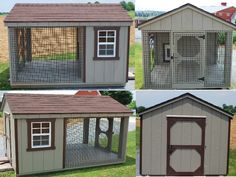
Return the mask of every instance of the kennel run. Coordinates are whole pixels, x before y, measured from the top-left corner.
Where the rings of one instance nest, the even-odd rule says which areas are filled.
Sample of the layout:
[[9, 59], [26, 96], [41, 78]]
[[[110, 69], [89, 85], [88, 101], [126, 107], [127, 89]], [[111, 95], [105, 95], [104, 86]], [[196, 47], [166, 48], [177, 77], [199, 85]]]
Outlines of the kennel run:
[[122, 8], [120, 4], [36, 4], [16, 4], [4, 20], [5, 24], [8, 28], [9, 40], [10, 68], [10, 82], [12, 87], [78, 87], [103, 86], [107, 87], [112, 86], [124, 86], [128, 79], [129, 38], [130, 34], [130, 28], [132, 21], [127, 12]]
[[108, 96], [85, 96], [57, 95], [5, 94], [3, 98], [2, 111], [3, 110], [5, 142], [6, 155], [17, 175], [24, 175], [65, 170], [121, 163], [125, 162], [129, 115], [133, 114], [128, 108]]
[[234, 24], [223, 20], [197, 7], [190, 4], [187, 4], [149, 20], [140, 25], [139, 28], [142, 32], [143, 50], [144, 80], [144, 88], [160, 89], [207, 88], [229, 88], [231, 80], [232, 38], [232, 33], [236, 28]]
[[229, 165], [230, 129], [231, 119], [233, 118], [233, 114], [227, 112], [222, 109], [191, 94], [187, 93], [153, 106], [140, 113], [141, 118], [140, 149], [140, 173], [144, 176], [148, 175], [177, 176], [204, 176], [208, 175], [213, 176], [227, 176]]

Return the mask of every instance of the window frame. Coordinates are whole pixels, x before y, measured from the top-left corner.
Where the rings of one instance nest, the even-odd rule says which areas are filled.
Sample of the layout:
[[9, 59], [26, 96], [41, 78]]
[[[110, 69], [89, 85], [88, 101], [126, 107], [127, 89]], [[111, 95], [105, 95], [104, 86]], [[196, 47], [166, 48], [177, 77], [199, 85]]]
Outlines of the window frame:
[[[120, 27], [95, 27], [94, 30], [94, 40], [95, 38], [94, 47], [94, 60], [119, 60], [119, 55], [118, 57], [119, 51], [119, 31]], [[102, 32], [100, 31], [105, 31], [107, 33], [109, 31], [114, 31], [115, 33], [114, 38], [114, 42], [99, 42], [99, 32]], [[102, 45], [110, 45], [108, 44], [114, 45], [113, 47], [114, 51], [113, 55], [99, 55], [99, 46]], [[107, 39], [107, 34], [106, 37], [105, 35], [106, 39]]]
[[[55, 145], [55, 119], [29, 119], [31, 120], [26, 120], [27, 122], [28, 146], [27, 151], [33, 151], [50, 150], [54, 150], [56, 148]], [[49, 145], [40, 145], [34, 146], [33, 143], [33, 137], [38, 136], [43, 136], [45, 135], [49, 135]], [[37, 124], [35, 123], [39, 123], [40, 125], [39, 129], [42, 130], [42, 124], [45, 123], [49, 123], [49, 133], [41, 133], [43, 132], [33, 134], [33, 124]]]

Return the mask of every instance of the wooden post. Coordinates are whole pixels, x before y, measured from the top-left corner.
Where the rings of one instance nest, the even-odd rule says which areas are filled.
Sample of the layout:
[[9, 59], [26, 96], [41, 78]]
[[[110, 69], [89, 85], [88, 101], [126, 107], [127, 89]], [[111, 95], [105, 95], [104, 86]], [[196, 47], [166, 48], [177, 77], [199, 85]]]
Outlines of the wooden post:
[[113, 124], [114, 118], [108, 118], [109, 124], [109, 128], [106, 134], [107, 134], [108, 142], [107, 148], [105, 148], [109, 151], [113, 150], [112, 149], [112, 142], [113, 128]]
[[227, 32], [226, 35], [225, 53], [224, 68], [224, 72], [225, 86], [229, 88], [230, 87], [231, 79], [231, 72], [232, 56], [232, 46], [233, 42], [232, 37], [232, 32]]
[[150, 61], [150, 54], [149, 37], [149, 33], [146, 31], [142, 31], [142, 37], [143, 53], [143, 63], [144, 77], [143, 75], [144, 79], [144, 88], [151, 88], [151, 78]]
[[100, 129], [99, 124], [100, 126], [100, 118], [96, 118], [96, 123], [95, 136], [95, 147], [100, 147], [99, 144], [99, 139]]
[[126, 156], [126, 149], [127, 141], [128, 131], [129, 117], [125, 117], [121, 118], [120, 130], [119, 141], [118, 157], [123, 160], [125, 160]]
[[32, 61], [32, 53], [31, 38], [31, 28], [27, 28], [26, 31], [26, 61], [28, 62]]
[[83, 144], [88, 144], [89, 134], [89, 122], [90, 122], [89, 118], [84, 118], [83, 125]]

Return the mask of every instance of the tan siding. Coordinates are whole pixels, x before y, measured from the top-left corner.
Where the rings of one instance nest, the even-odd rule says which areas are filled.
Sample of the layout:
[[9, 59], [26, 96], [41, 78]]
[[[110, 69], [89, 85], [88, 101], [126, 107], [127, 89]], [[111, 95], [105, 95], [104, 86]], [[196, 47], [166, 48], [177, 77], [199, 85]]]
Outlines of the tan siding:
[[[143, 145], [143, 157], [146, 153], [145, 161], [142, 162], [148, 162], [148, 164], [143, 164], [143, 171], [147, 170], [144, 168], [148, 168], [149, 174], [156, 174], [162, 175], [167, 173], [165, 171], [166, 167], [166, 140], [167, 134], [166, 128], [167, 124], [166, 117], [168, 115], [185, 115], [206, 116], [205, 149], [204, 170], [206, 175], [217, 174], [225, 174], [226, 172], [227, 157], [228, 125], [228, 118], [224, 115], [217, 112], [216, 111], [189, 99], [184, 99], [155, 111], [148, 113], [144, 115], [143, 124], [145, 125], [143, 128]], [[188, 157], [191, 158], [191, 164], [189, 168], [193, 166], [198, 161], [193, 157]], [[148, 161], [148, 158], [151, 158], [151, 162], [155, 164], [161, 164], [161, 168], [155, 166]], [[193, 132], [198, 130], [192, 126], [191, 128]], [[149, 153], [159, 150], [158, 149], [162, 152], [156, 152], [153, 154]], [[161, 132], [161, 139], [157, 134]], [[149, 137], [155, 137], [155, 141]], [[156, 145], [162, 144], [161, 148]], [[160, 153], [159, 157], [156, 156]], [[150, 166], [152, 167], [150, 170]], [[178, 133], [178, 131], [175, 132]], [[184, 138], [184, 136], [181, 137]]]
[[56, 119], [55, 124], [55, 142], [56, 150], [40, 151], [26, 152], [27, 146], [27, 124], [26, 120], [18, 120], [18, 124], [19, 152], [19, 169], [20, 174], [28, 174], [38, 172], [62, 169], [63, 155], [63, 139], [60, 137], [63, 137], [63, 119]]
[[120, 27], [119, 38], [119, 60], [94, 60], [94, 27], [86, 27], [86, 79], [87, 83], [125, 83], [126, 81], [126, 75], [127, 57], [128, 31], [128, 27]]

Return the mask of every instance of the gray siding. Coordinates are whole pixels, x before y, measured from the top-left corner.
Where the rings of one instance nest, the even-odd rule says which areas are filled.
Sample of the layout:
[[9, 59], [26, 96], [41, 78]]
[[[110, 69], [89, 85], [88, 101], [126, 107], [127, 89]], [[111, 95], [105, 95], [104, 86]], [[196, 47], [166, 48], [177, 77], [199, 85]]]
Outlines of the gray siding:
[[86, 27], [86, 83], [91, 84], [96, 84], [117, 83], [125, 83], [126, 81], [126, 77], [127, 57], [128, 31], [128, 27], [120, 27], [119, 44], [119, 60], [94, 60], [94, 27]]
[[206, 148], [205, 148], [204, 171], [205, 175], [220, 174], [226, 174], [227, 168], [227, 160], [228, 138], [228, 127], [229, 119], [223, 114], [219, 113], [212, 109], [207, 107], [185, 97], [185, 99], [166, 106], [152, 112], [147, 113], [143, 115], [143, 128], [142, 134], [143, 138], [142, 149], [142, 174], [159, 175], [166, 175], [166, 154], [167, 146], [166, 148], [167, 140], [167, 124], [166, 115], [187, 115], [202, 116], [206, 116], [205, 144]]
[[142, 27], [141, 29], [144, 30], [181, 30], [179, 31], [194, 30], [231, 30], [233, 29], [216, 20], [212, 18], [202, 14], [190, 8], [187, 8], [180, 11], [165, 18], [163, 18], [157, 21]]
[[19, 173], [22, 174], [27, 174], [41, 172], [45, 172], [55, 170], [59, 170], [63, 168], [63, 127], [64, 127], [62, 118], [58, 119], [56, 119], [55, 124], [55, 145], [56, 149], [54, 150], [42, 151], [37, 151], [27, 152], [27, 124], [26, 120], [17, 120], [18, 126], [18, 149], [19, 157], [18, 155], [19, 163]]

